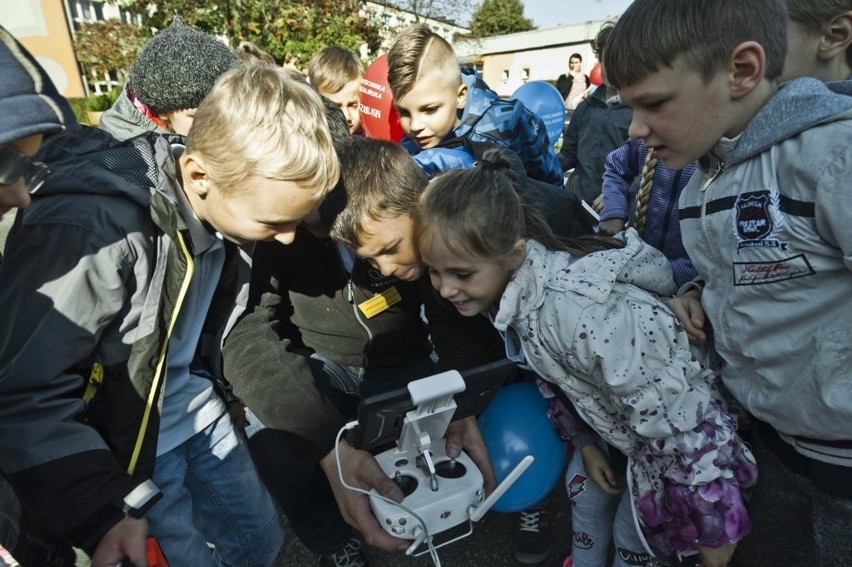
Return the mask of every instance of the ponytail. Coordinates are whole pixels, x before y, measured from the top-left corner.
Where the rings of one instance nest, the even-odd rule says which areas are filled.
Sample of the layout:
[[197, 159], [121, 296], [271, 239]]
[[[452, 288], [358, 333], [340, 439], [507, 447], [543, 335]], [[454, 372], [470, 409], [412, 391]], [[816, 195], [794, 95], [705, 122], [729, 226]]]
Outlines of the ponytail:
[[515, 243], [521, 239], [534, 239], [550, 249], [568, 252], [576, 256], [584, 256], [590, 252], [622, 246], [618, 240], [599, 237], [587, 237], [569, 240], [563, 240], [555, 235], [539, 211], [524, 202], [525, 187], [519, 184], [511, 166], [506, 149], [497, 147], [486, 150], [479, 161], [472, 168], [452, 170], [433, 178], [423, 195], [415, 218], [417, 239], [426, 229], [440, 235], [445, 245], [454, 253], [460, 256], [472, 254], [485, 258], [500, 260], [508, 257]]

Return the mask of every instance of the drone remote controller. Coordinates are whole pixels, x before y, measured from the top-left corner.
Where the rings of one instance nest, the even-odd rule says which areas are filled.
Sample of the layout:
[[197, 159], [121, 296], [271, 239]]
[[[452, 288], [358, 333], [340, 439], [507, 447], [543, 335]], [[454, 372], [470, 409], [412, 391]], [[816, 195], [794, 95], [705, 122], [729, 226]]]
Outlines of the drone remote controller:
[[486, 500], [482, 474], [469, 456], [462, 451], [454, 460], [446, 455], [444, 435], [456, 409], [453, 395], [465, 389], [465, 383], [458, 371], [449, 371], [412, 382], [407, 386], [415, 409], [406, 412], [400, 436], [395, 447], [376, 456], [377, 461], [386, 474], [395, 480], [405, 495], [401, 504], [418, 516], [420, 520], [403, 508], [380, 498], [374, 490], [369, 497], [372, 509], [380, 525], [390, 534], [398, 538], [415, 540], [409, 553], [428, 537], [469, 521], [478, 521], [484, 514], [532, 462], [532, 456], [527, 456]]

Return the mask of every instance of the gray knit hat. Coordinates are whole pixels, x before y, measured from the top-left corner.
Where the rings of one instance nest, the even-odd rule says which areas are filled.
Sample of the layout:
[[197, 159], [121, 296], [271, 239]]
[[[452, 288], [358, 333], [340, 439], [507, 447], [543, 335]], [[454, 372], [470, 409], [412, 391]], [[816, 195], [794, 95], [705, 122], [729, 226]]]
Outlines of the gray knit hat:
[[204, 33], [184, 23], [180, 17], [175, 16], [169, 27], [154, 37], [142, 50], [132, 66], [128, 82], [138, 99], [157, 114], [178, 110], [197, 108], [218, 79], [223, 73], [240, 64], [239, 58], [229, 47], [215, 37]]
[[68, 103], [59, 95], [50, 79], [29, 52], [5, 29], [0, 26], [0, 107], [0, 145], [38, 134], [46, 135], [62, 131], [65, 125], [65, 112]]

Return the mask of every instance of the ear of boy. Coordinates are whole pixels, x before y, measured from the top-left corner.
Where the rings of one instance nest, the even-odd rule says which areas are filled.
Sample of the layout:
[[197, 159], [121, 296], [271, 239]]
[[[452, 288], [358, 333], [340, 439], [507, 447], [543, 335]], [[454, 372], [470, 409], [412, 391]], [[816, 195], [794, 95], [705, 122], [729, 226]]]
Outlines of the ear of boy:
[[761, 45], [753, 41], [748, 41], [740, 44], [732, 51], [729, 57], [727, 70], [730, 74], [731, 98], [736, 100], [747, 96], [763, 83], [765, 76], [765, 54]]
[[180, 178], [182, 186], [185, 192], [190, 192], [204, 200], [210, 191], [210, 184], [209, 179], [206, 173], [206, 166], [202, 157], [195, 154], [190, 154], [185, 152], [179, 159], [180, 169]]
[[457, 94], [457, 109], [463, 110], [466, 104], [468, 91], [468, 87], [463, 82], [459, 87]]
[[776, 81], [765, 78], [765, 52], [759, 43], [752, 41], [747, 41], [738, 45], [730, 54], [724, 71], [728, 77], [729, 93], [732, 104], [728, 114], [729, 124], [723, 135], [731, 139], [740, 134], [763, 104], [777, 91]]
[[836, 57], [840, 57], [844, 56], [847, 49], [852, 42], [852, 11], [846, 11], [834, 17], [826, 26], [826, 31], [822, 39], [818, 52], [818, 58], [828, 61], [832, 60]]

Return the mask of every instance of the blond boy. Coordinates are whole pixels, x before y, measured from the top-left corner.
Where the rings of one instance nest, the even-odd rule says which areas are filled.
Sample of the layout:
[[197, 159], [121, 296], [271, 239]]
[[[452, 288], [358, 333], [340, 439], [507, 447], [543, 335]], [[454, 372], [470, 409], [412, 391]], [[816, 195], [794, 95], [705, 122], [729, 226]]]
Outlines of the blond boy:
[[318, 52], [310, 61], [308, 67], [308, 77], [311, 85], [322, 95], [330, 99], [343, 111], [351, 134], [360, 133], [361, 123], [359, 108], [360, 83], [364, 70], [364, 66], [357, 54], [339, 46], [330, 46]]
[[283, 539], [277, 513], [229, 416], [227, 388], [221, 371], [220, 344], [240, 310], [238, 298], [251, 268], [243, 243], [272, 239], [289, 244], [299, 221], [312, 211], [337, 180], [339, 170], [318, 94], [274, 67], [243, 67], [223, 74], [199, 108], [185, 147], [155, 134], [121, 143], [98, 129], [80, 128], [45, 141], [40, 156], [54, 170], [31, 207], [23, 211], [8, 240], [8, 254], [0, 269], [0, 303], [8, 306], [0, 323], [0, 428], [16, 434], [2, 436], [3, 470], [21, 497], [50, 531], [91, 553], [94, 566], [101, 567], [125, 560], [145, 566], [145, 536], [155, 535], [172, 565], [272, 565]]
[[543, 121], [524, 106], [519, 100], [501, 100], [472, 69], [460, 69], [454, 50], [447, 41], [424, 25], [415, 25], [402, 32], [395, 40], [388, 53], [388, 79], [402, 128], [406, 134], [403, 144], [427, 172], [435, 170], [434, 163], [447, 155], [432, 151], [420, 155], [422, 151], [463, 146], [465, 141], [499, 144], [511, 149], [521, 158], [528, 176], [551, 184], [561, 189], [563, 185], [562, 169], [550, 144]]

